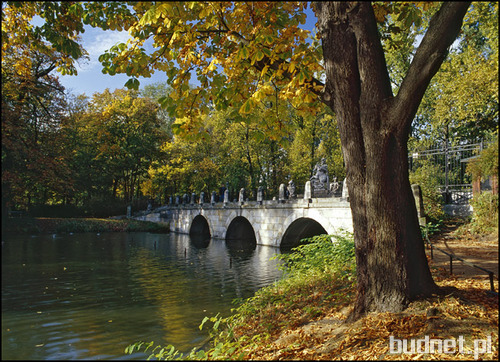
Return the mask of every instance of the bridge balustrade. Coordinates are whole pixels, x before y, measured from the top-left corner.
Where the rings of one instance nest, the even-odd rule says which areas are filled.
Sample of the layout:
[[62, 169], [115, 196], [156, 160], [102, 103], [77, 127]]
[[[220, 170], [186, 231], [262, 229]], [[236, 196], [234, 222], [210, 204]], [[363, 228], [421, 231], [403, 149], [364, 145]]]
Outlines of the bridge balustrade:
[[[239, 197], [239, 191], [225, 192], [229, 199], [223, 197], [215, 191], [211, 193], [200, 192], [200, 194], [192, 193], [185, 193], [181, 195], [173, 195], [168, 198], [168, 202], [164, 206], [172, 206], [174, 207], [184, 205], [236, 203], [240, 202]], [[282, 183], [281, 187], [284, 187], [284, 197], [280, 197], [280, 194], [271, 193], [267, 190], [262, 191], [262, 199], [260, 200], [258, 190], [252, 191], [245, 190], [245, 195], [244, 202], [253, 201], [285, 201], [299, 200], [304, 198], [305, 190], [305, 185], [301, 185], [295, 186], [295, 190], [293, 195], [290, 195], [290, 191], [286, 185]], [[312, 198], [342, 198], [342, 182], [339, 182], [338, 188], [335, 190], [328, 189], [320, 190], [311, 190], [312, 194]], [[273, 194], [273, 196], [269, 196], [269, 194]]]

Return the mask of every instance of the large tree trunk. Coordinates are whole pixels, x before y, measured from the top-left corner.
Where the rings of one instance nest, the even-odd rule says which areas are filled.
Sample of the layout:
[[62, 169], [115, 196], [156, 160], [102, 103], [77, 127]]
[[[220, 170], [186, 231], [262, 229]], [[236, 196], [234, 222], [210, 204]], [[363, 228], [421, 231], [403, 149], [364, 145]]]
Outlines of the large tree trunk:
[[448, 48], [457, 36], [468, 5], [463, 3], [445, 3], [435, 16], [418, 50], [397, 96], [393, 96], [389, 77], [371, 3], [363, 2], [318, 2], [315, 7], [321, 34], [326, 72], [326, 86], [323, 101], [334, 110], [338, 121], [345, 163], [353, 223], [357, 265], [357, 298], [353, 316], [356, 318], [370, 311], [401, 311], [412, 300], [434, 294], [439, 290], [432, 278], [427, 261], [408, 175], [407, 142], [412, 121], [428, 84], [446, 56]]

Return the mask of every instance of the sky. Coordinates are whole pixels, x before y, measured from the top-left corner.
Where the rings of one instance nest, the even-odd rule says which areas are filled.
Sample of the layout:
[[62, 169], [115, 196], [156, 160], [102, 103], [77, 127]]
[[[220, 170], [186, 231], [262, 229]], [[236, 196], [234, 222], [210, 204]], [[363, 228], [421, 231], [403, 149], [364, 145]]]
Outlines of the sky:
[[[75, 94], [80, 94], [84, 93], [88, 96], [92, 96], [96, 92], [102, 93], [107, 87], [112, 91], [117, 88], [124, 88], [124, 85], [129, 78], [126, 74], [117, 74], [113, 76], [102, 73], [102, 66], [98, 60], [100, 55], [117, 43], [126, 42], [129, 37], [128, 33], [125, 31], [120, 32], [116, 31], [105, 31], [85, 25], [85, 32], [81, 34], [83, 46], [88, 53], [90, 60], [79, 60], [76, 64], [76, 68], [78, 72], [78, 76], [64, 75], [58, 75], [61, 83], [67, 90]], [[166, 76], [157, 72], [149, 78], [140, 77], [141, 89], [144, 85], [158, 82], [163, 82], [167, 80]]]
[[[102, 93], [107, 87], [112, 91], [118, 88], [123, 88], [129, 77], [125, 74], [117, 74], [113, 76], [102, 73], [102, 66], [97, 59], [105, 51], [117, 43], [126, 42], [129, 34], [125, 31], [120, 32], [116, 31], [105, 31], [85, 25], [85, 32], [81, 34], [83, 46], [89, 54], [90, 60], [81, 60], [77, 62], [76, 67], [78, 72], [78, 76], [62, 75], [58, 74], [61, 84], [65, 87], [67, 91], [76, 94], [85, 94], [90, 97], [96, 92]], [[141, 88], [148, 84], [152, 84], [158, 82], [166, 82], [167, 78], [166, 75], [160, 72], [156, 72], [149, 78], [139, 78]], [[309, 30], [313, 30], [316, 23], [316, 18], [312, 10], [309, 7], [306, 11], [307, 15], [307, 19], [304, 27]]]

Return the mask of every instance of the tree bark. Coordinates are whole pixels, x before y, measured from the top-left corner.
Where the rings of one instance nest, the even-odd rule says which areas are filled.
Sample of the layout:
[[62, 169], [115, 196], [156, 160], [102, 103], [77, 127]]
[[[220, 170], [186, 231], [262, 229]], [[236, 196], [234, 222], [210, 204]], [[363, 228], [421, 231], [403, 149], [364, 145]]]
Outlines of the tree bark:
[[408, 174], [407, 143], [412, 121], [431, 78], [436, 73], [446, 56], [448, 48], [457, 36], [469, 4], [445, 2], [433, 18], [414, 58], [397, 96], [393, 96], [389, 76], [372, 6], [369, 2], [317, 2], [316, 9], [319, 30], [321, 35], [326, 74], [324, 102], [333, 109], [337, 118], [346, 168], [350, 203], [352, 212], [357, 265], [357, 299], [352, 317], [357, 318], [368, 312], [399, 311], [405, 308], [409, 302], [420, 297], [427, 297], [439, 291], [431, 276], [426, 257]]

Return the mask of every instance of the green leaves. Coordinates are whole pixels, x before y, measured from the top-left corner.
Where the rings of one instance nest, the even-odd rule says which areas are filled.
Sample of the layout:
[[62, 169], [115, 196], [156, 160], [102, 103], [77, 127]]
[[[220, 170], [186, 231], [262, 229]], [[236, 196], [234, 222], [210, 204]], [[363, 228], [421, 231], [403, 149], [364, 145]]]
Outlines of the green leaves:
[[288, 254], [281, 254], [276, 257], [284, 261], [282, 269], [288, 273], [313, 273], [319, 271], [323, 271], [327, 269], [340, 270], [350, 265], [354, 268], [355, 260], [354, 242], [352, 234], [344, 230], [334, 235], [321, 235], [302, 240], [303, 244], [292, 249], [292, 253]]
[[[426, 92], [416, 117], [416, 124], [413, 134], [416, 139], [431, 143], [440, 142], [446, 136], [452, 143], [475, 143], [485, 138], [498, 127], [498, 3], [484, 2], [473, 2], [464, 21], [463, 30], [458, 40], [451, 49], [439, 72], [433, 78]], [[446, 129], [449, 135], [444, 135]]]
[[143, 26], [148, 25], [158, 20], [162, 15], [162, 11], [166, 7], [172, 7], [167, 3], [165, 4], [154, 4], [150, 6], [148, 10], [147, 10], [139, 21], [138, 25]]
[[139, 88], [140, 83], [138, 79], [134, 78], [131, 78], [126, 82], [124, 86], [125, 86], [129, 89], [131, 89], [138, 90]]
[[251, 63], [253, 66], [256, 61], [260, 61], [264, 58], [264, 54], [262, 50], [261, 49], [257, 49], [253, 55], [252, 55], [251, 59]]

